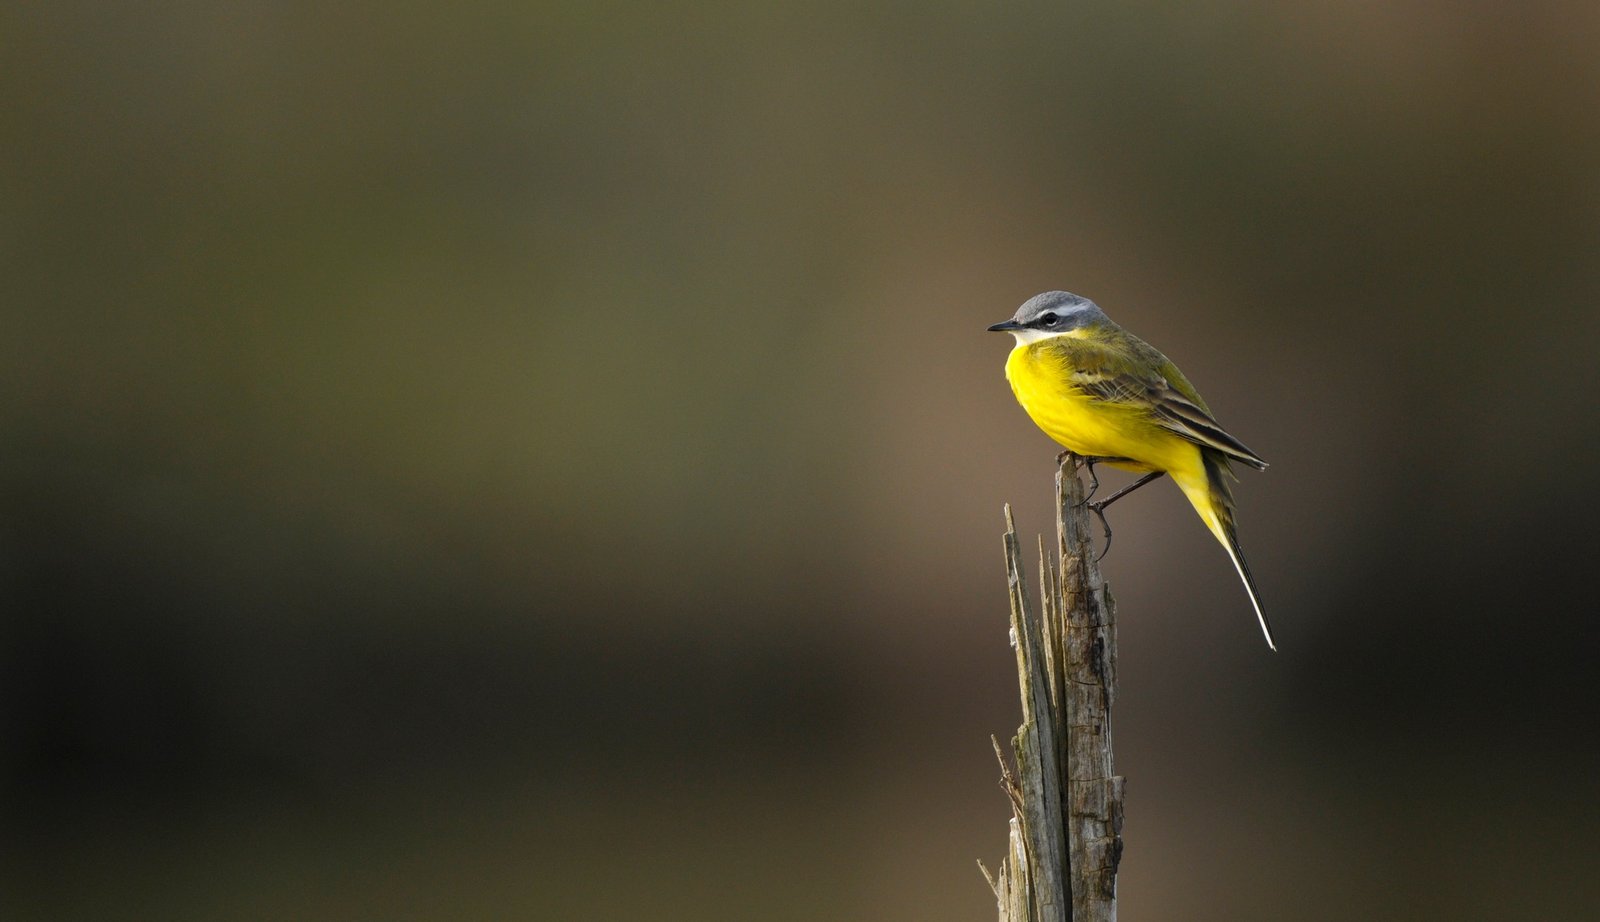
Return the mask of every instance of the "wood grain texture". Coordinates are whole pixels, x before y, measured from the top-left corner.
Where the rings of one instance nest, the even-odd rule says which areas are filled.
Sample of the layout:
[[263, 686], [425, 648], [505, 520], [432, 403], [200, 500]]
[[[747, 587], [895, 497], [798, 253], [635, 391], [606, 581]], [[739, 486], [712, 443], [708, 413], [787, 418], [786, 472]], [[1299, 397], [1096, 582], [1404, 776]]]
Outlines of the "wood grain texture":
[[1020, 547], [1010, 507], [1006, 507], [1005, 557], [1011, 606], [1010, 633], [1016, 655], [1023, 720], [1012, 742], [1014, 770], [995, 741], [1002, 770], [1002, 785], [1013, 805], [1006, 857], [997, 876], [983, 870], [995, 893], [1000, 922], [1114, 922], [1116, 915], [1116, 876], [1122, 850], [1123, 779], [1114, 774], [1110, 713], [1115, 694], [1116, 639], [1113, 602], [1096, 563], [1082, 484], [1077, 475], [1082, 462], [1069, 454], [1057, 472], [1057, 538], [1053, 562], [1039, 547], [1040, 607], [1036, 616], [1029, 605]]

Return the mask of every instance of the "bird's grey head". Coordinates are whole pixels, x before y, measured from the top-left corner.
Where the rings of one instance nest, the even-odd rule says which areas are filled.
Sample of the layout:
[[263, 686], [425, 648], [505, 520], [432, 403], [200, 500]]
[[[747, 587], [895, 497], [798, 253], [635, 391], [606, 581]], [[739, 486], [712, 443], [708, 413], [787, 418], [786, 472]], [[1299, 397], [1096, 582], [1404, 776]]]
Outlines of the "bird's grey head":
[[987, 330], [1011, 332], [1021, 345], [1097, 324], [1106, 324], [1110, 322], [1102, 310], [1090, 300], [1065, 291], [1053, 291], [1040, 294], [1023, 303], [1011, 319], [991, 326]]

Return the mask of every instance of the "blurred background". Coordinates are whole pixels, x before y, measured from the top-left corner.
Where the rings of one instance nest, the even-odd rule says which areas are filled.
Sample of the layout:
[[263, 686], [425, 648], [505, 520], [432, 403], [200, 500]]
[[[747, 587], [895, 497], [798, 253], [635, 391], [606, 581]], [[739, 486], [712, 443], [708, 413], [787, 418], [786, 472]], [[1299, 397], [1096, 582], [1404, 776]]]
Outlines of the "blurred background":
[[1130, 919], [1577, 919], [1600, 908], [1600, 638], [1593, 593], [1600, 386], [1600, 7], [1565, 3], [824, 3], [24, 4], [5, 13], [0, 115], [0, 914], [7, 919], [986, 919], [995, 908], [974, 861], [999, 862], [1009, 813], [988, 739], [1018, 722], [1000, 538], [1005, 501], [1027, 534], [1049, 529], [1054, 446], [1025, 419], [1001, 376], [1010, 339], [982, 331], [1039, 290], [1087, 294], [1181, 364], [1228, 428], [1273, 464], [1239, 485], [1241, 532], [1280, 636], [1271, 656], [1228, 561], [1170, 484], [1118, 504], [1107, 572], [1120, 600], [1119, 770], [1129, 779], [1121, 910]]

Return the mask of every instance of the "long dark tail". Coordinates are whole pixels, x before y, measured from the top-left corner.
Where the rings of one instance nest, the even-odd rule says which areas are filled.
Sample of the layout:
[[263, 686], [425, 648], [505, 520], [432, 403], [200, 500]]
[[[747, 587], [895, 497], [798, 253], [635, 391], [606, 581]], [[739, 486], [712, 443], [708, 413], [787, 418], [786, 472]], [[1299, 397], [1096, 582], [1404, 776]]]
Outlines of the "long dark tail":
[[1271, 628], [1260, 601], [1260, 595], [1239, 543], [1234, 518], [1234, 504], [1230, 483], [1233, 477], [1227, 458], [1220, 453], [1202, 449], [1202, 455], [1210, 496], [1210, 504], [1216, 520], [1215, 534], [1227, 551], [1249, 595], [1269, 649], [1276, 650]]

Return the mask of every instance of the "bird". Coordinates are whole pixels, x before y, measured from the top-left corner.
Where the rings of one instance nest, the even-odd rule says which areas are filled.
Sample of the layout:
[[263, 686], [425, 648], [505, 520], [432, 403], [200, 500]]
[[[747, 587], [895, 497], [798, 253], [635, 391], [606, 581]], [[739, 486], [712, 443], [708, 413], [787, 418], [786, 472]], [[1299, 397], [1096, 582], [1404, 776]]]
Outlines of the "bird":
[[1050, 291], [1034, 296], [1019, 307], [1011, 319], [988, 326], [990, 332], [1008, 332], [1016, 339], [1004, 371], [1019, 404], [1046, 435], [1090, 464], [1103, 463], [1145, 475], [1092, 507], [1102, 517], [1106, 505], [1166, 474], [1171, 477], [1230, 558], [1248, 594], [1269, 649], [1277, 649], [1258, 591], [1236, 534], [1232, 461], [1263, 471], [1268, 463], [1219, 425], [1202, 398], [1177, 367], [1159, 351], [1112, 321], [1094, 301], [1065, 291]]

